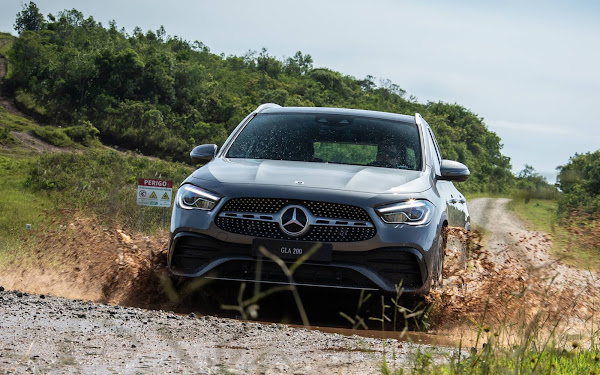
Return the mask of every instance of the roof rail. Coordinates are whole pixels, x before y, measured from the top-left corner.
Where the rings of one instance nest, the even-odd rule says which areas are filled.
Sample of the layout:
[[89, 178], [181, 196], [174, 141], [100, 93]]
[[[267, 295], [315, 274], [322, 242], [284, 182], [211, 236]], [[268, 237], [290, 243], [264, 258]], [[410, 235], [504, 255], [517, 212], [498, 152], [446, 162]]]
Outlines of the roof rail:
[[270, 108], [274, 108], [281, 107], [280, 105], [273, 103], [264, 103], [257, 107], [258, 108], [254, 111], [258, 113], [259, 113], [264, 110]]
[[415, 113], [415, 120], [416, 124], [420, 126], [422, 123], [422, 117], [419, 113]]

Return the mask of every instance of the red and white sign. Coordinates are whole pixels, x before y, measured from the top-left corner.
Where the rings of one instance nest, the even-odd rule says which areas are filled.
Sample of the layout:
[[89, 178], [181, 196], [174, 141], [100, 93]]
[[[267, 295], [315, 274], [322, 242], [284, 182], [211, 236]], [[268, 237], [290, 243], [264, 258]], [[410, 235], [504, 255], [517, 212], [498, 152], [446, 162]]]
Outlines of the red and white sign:
[[173, 184], [172, 181], [167, 180], [149, 179], [145, 179], [141, 178], [139, 179], [138, 180], [138, 186], [150, 187], [165, 188], [172, 189]]
[[170, 207], [172, 199], [172, 188], [173, 184], [172, 181], [166, 180], [148, 179], [138, 178], [137, 201], [137, 205], [161, 207]]

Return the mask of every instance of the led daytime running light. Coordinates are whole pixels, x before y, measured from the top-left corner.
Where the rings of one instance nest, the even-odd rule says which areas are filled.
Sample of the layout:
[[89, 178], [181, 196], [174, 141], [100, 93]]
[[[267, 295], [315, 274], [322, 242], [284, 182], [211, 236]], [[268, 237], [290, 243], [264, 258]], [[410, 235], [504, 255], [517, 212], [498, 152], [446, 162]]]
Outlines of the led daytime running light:
[[378, 208], [376, 210], [383, 221], [387, 223], [417, 225], [424, 225], [430, 222], [432, 212], [434, 208], [433, 204], [425, 200], [408, 200], [410, 201], [401, 202]]
[[193, 209], [208, 210], [214, 208], [221, 197], [207, 191], [191, 185], [184, 185], [179, 190], [177, 196], [177, 202], [180, 208], [191, 210]]

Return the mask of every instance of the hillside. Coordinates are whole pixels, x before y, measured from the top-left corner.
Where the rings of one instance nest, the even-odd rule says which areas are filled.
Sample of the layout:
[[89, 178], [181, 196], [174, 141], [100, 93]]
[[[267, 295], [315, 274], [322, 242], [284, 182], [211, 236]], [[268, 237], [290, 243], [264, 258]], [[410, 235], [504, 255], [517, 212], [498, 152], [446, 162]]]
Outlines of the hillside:
[[24, 30], [8, 52], [10, 70], [7, 79], [7, 87], [21, 109], [44, 123], [62, 126], [61, 135], [52, 130], [40, 135], [49, 141], [67, 144], [69, 139], [77, 143], [90, 143], [98, 136], [103, 142], [171, 160], [187, 161], [187, 154], [194, 145], [205, 143], [222, 143], [229, 132], [251, 111], [263, 102], [272, 102], [287, 106], [325, 106], [367, 109], [409, 114], [420, 112], [433, 127], [446, 158], [460, 161], [468, 165], [473, 177], [461, 187], [467, 191], [505, 191], [512, 180], [509, 157], [502, 155], [500, 137], [488, 130], [482, 118], [460, 105], [443, 103], [419, 103], [407, 96], [404, 90], [388, 80], [382, 80], [377, 86], [375, 76], [359, 79], [325, 68], [316, 68], [310, 55], [300, 52], [287, 59], [272, 57], [265, 48], [260, 53], [250, 52], [243, 56], [226, 56], [214, 54], [201, 42], [189, 42], [174, 36], [168, 36], [162, 27], [156, 31], [142, 32], [138, 27], [130, 34], [112, 22], [107, 27], [75, 10], [61, 12], [31, 30]]

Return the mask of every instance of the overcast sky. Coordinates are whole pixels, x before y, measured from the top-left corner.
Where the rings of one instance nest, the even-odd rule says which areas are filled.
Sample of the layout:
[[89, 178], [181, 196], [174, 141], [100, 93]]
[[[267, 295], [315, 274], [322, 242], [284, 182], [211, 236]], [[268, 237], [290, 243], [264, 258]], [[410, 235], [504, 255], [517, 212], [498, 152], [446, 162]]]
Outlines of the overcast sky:
[[[368, 75], [391, 80], [422, 102], [439, 100], [459, 104], [482, 116], [489, 128], [500, 136], [504, 145], [503, 153], [511, 158], [514, 172], [518, 172], [526, 162], [554, 182], [556, 166], [565, 164], [572, 155], [600, 149], [600, 117], [591, 112], [600, 101], [600, 2], [593, 0], [551, 1], [387, 1], [322, 0], [284, 1], [237, 1], [77, 0], [37, 0], [36, 4], [44, 14], [75, 8], [105, 25], [113, 19], [130, 33], [135, 26], [155, 30], [163, 24], [168, 35], [179, 36], [190, 41], [200, 40], [215, 53], [239, 55], [266, 47], [271, 55], [282, 58], [291, 56], [298, 50], [312, 55], [315, 67], [326, 67], [360, 79]], [[0, 0], [0, 31], [12, 31], [16, 13], [23, 8], [20, 0]]]

